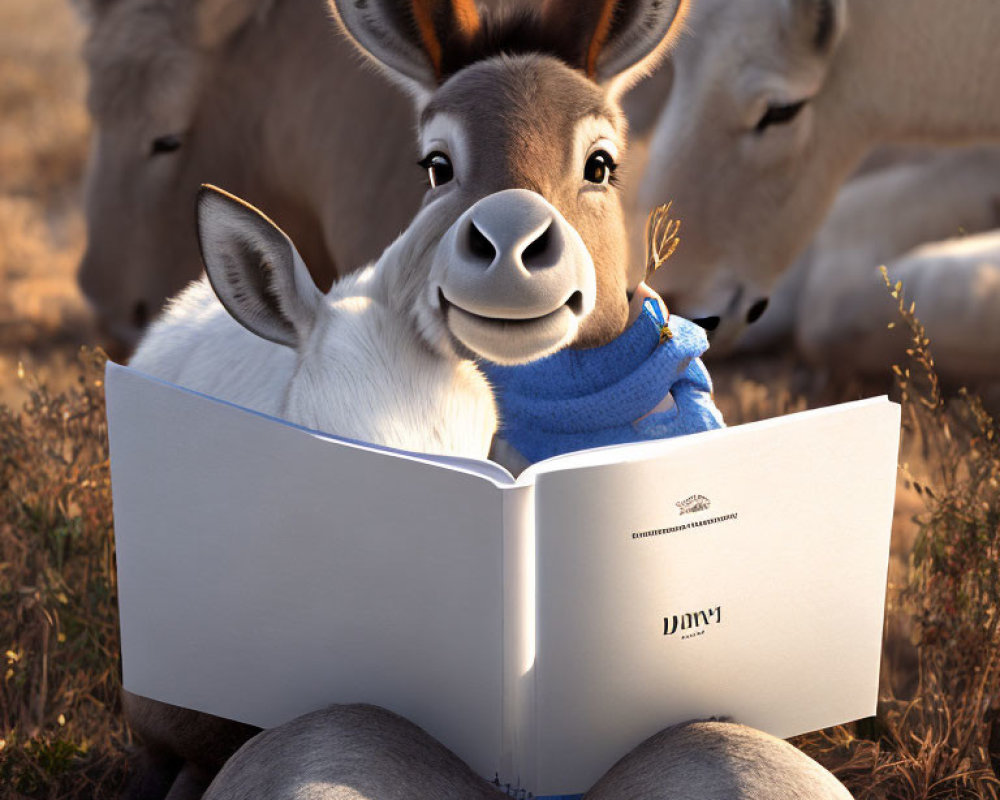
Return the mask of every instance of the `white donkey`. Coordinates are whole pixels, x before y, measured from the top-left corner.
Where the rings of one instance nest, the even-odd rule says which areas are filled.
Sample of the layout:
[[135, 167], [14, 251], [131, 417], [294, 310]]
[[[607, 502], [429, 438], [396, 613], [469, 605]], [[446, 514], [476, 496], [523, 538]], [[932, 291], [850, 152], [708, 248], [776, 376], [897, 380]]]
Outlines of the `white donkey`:
[[[205, 186], [198, 200], [198, 230], [207, 274], [172, 301], [164, 314], [151, 326], [130, 362], [135, 368], [196, 390], [315, 429], [354, 439], [424, 452], [483, 458], [487, 455], [496, 427], [496, 410], [489, 385], [472, 362], [455, 351], [446, 318], [427, 313], [427, 269], [421, 270], [413, 251], [427, 245], [420, 220], [373, 265], [340, 281], [325, 295], [316, 287], [302, 259], [287, 236], [260, 212], [219, 190]], [[519, 360], [544, 355], [563, 341], [528, 333], [520, 343], [515, 337], [482, 355], [499, 360]], [[577, 275], [567, 275], [567, 295], [577, 290]], [[586, 286], [592, 306], [592, 276], [584, 276]]]
[[[478, 357], [509, 364], [535, 359], [566, 345], [593, 347], [609, 342], [623, 332], [638, 286], [627, 279], [627, 232], [615, 172], [626, 157], [625, 123], [617, 97], [667, 46], [680, 3], [649, 0], [575, 10], [569, 0], [552, 3], [540, 25], [537, 14], [514, 15], [493, 25], [483, 24], [471, 0], [384, 3], [358, 0], [335, 9], [344, 26], [411, 95], [419, 115], [418, 144], [429, 185], [419, 215], [373, 267], [336, 285], [324, 299], [285, 235], [232, 198], [210, 192], [201, 196], [202, 250], [217, 301], [206, 284], [195, 284], [150, 331], [131, 362], [137, 369], [319, 429], [399, 447], [485, 456], [495, 424], [487, 386], [468, 359]], [[160, 777], [139, 776], [134, 793], [153, 794], [152, 785], [200, 786], [219, 766], [223, 746], [206, 755], [191, 731], [207, 719], [126, 694], [126, 710]], [[248, 733], [216, 724], [215, 733], [231, 743]]]
[[762, 313], [776, 281], [809, 242], [838, 190], [869, 149], [880, 143], [907, 141], [954, 143], [1000, 139], [1000, 105], [995, 78], [1000, 72], [1000, 5], [994, 0], [733, 0], [699, 0], [694, 5], [688, 32], [672, 55], [673, 83], [669, 100], [652, 135], [648, 168], [639, 191], [639, 208], [649, 208], [670, 198], [683, 225], [682, 242], [668, 268], [653, 281], [678, 313], [717, 324], [712, 350], [719, 352]]

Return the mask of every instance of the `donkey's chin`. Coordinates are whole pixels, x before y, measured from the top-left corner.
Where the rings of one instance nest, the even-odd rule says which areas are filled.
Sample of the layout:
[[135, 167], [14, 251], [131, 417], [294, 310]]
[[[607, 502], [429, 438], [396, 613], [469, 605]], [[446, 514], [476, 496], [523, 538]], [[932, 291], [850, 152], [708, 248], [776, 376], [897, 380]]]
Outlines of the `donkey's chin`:
[[577, 335], [579, 324], [577, 316], [568, 305], [564, 305], [549, 313], [539, 317], [524, 319], [510, 319], [481, 316], [450, 303], [446, 313], [447, 325], [453, 336], [472, 352], [489, 361], [503, 365], [517, 365], [536, 360], [551, 354], [572, 342]]

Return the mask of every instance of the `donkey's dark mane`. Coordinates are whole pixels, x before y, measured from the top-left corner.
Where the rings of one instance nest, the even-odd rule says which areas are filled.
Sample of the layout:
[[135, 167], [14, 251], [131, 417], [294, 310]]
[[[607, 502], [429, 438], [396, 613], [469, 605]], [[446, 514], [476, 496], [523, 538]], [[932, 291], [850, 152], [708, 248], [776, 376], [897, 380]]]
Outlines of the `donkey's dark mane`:
[[483, 12], [481, 24], [475, 36], [469, 41], [456, 36], [445, 42], [442, 50], [441, 77], [442, 81], [466, 67], [483, 60], [502, 55], [510, 56], [536, 54], [552, 56], [574, 68], [583, 69], [585, 57], [585, 41], [581, 26], [571, 19], [560, 25], [546, 24], [537, 10], [528, 8], [495, 15]]

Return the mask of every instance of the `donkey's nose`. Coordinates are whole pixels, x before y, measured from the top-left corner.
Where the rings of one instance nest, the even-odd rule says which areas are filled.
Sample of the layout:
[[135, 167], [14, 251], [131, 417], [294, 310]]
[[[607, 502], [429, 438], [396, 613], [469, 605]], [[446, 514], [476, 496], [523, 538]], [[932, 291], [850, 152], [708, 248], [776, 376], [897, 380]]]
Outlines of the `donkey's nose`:
[[521, 251], [521, 263], [529, 270], [552, 265], [549, 258], [551, 254], [553, 237], [552, 232], [552, 224], [550, 220], [549, 225]]
[[432, 303], [444, 308], [457, 308], [481, 318], [504, 320], [537, 320], [564, 309], [579, 321], [591, 312], [596, 298], [596, 279], [593, 261], [580, 235], [546, 199], [537, 193], [522, 189], [507, 189], [482, 198], [463, 213], [442, 237], [432, 268]]
[[470, 256], [474, 259], [479, 260], [484, 268], [488, 268], [493, 262], [496, 257], [497, 252], [491, 241], [484, 235], [476, 225], [474, 221], [470, 217], [468, 231], [467, 244]]
[[487, 267], [506, 265], [520, 271], [529, 272], [554, 266], [562, 256], [564, 242], [554, 219], [552, 208], [540, 195], [524, 190], [507, 190], [483, 198], [473, 208], [467, 219], [469, 234], [467, 238], [468, 254]]

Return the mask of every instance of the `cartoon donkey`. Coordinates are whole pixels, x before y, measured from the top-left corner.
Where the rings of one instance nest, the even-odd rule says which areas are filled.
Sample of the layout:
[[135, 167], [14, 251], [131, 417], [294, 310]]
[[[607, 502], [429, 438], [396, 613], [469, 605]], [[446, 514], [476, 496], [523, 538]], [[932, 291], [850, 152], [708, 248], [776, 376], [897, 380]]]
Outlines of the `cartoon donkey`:
[[[626, 232], [617, 174], [626, 156], [626, 131], [618, 97], [668, 49], [686, 9], [684, 0], [552, 0], [542, 10], [483, 20], [470, 0], [336, 0], [333, 13], [355, 44], [413, 96], [419, 117], [418, 138], [429, 185], [418, 216], [375, 265], [319, 294], [290, 242], [264, 218], [220, 193], [204, 194], [201, 209], [203, 253], [216, 298], [205, 281], [194, 285], [151, 330], [132, 363], [143, 370], [316, 427], [344, 434], [340, 414], [365, 403], [329, 402], [336, 392], [348, 391], [341, 356], [358, 327], [348, 318], [357, 312], [374, 321], [365, 331], [376, 361], [393, 353], [384, 331], [397, 330], [410, 335], [408, 346], [452, 365], [478, 356], [503, 364], [523, 363], [567, 345], [578, 349], [604, 346], [621, 335], [644, 288], [629, 283]], [[170, 790], [170, 798], [197, 797], [247, 729], [127, 694], [129, 718], [159, 769], [134, 781], [132, 794], [147, 797]], [[372, 797], [406, 792], [372, 760], [364, 769], [373, 782]], [[325, 757], [296, 736], [284, 749], [321, 765]], [[369, 708], [358, 713], [389, 735], [384, 712]], [[294, 779], [299, 766], [277, 758], [273, 774]], [[371, 429], [363, 436], [392, 445], [397, 431]], [[432, 432], [451, 419], [415, 420], [411, 428]], [[395, 387], [405, 406], [410, 383]], [[359, 365], [364, 376], [372, 375], [377, 365]], [[391, 378], [378, 391], [392, 393]], [[288, 797], [312, 790], [299, 786]]]
[[[549, 248], [578, 236], [592, 260], [596, 287], [595, 310], [572, 340], [575, 348], [604, 345], [621, 334], [627, 322], [629, 296], [640, 289], [626, 280], [627, 247], [616, 173], [625, 157], [625, 129], [618, 102], [621, 92], [660, 56], [674, 37], [687, 6], [684, 0], [550, 0], [541, 12], [482, 22], [470, 0], [330, 0], [336, 16], [363, 52], [412, 93], [420, 114], [419, 137], [431, 184], [415, 226], [433, 209], [442, 233], [428, 244], [424, 261], [412, 264], [418, 274], [431, 276], [423, 302], [450, 322], [452, 335], [468, 347], [496, 349], [503, 340], [514, 342], [521, 325], [536, 326], [587, 301], [570, 295], [561, 306], [531, 304], [530, 315], [520, 310], [531, 268], [515, 267], [516, 281], [502, 278], [513, 252], [543, 275], [557, 268]], [[370, 706], [331, 706], [256, 736], [232, 758], [209, 788], [205, 800], [232, 800], [257, 795], [279, 800], [387, 800], [398, 797], [432, 797], [436, 800], [488, 800], [505, 796], [418, 727], [388, 711]], [[851, 796], [834, 777], [789, 744], [736, 724], [702, 721], [661, 732], [621, 760], [589, 792], [592, 800], [665, 800], [669, 797], [844, 800]], [[473, 275], [484, 274], [495, 301], [490, 315], [525, 320], [498, 328], [471, 305]], [[443, 287], [437, 280], [457, 268], [465, 277]]]

